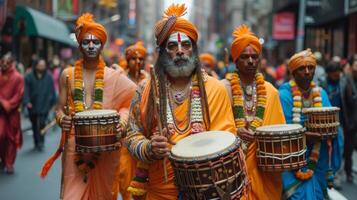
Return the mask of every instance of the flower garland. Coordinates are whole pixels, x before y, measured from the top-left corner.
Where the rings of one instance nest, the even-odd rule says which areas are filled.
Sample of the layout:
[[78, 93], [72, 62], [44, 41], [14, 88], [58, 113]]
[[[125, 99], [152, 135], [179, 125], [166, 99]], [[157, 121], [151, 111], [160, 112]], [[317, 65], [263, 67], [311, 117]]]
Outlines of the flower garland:
[[[299, 169], [295, 174], [295, 175], [298, 179], [303, 181], [306, 180], [310, 179], [313, 175], [315, 167], [316, 167], [319, 156], [320, 150], [320, 142], [318, 142], [314, 144], [314, 145], [309, 158], [306, 171], [302, 171], [302, 169]], [[303, 104], [302, 101], [302, 94], [295, 81], [291, 80], [289, 83], [291, 87], [291, 91], [293, 96], [293, 123], [296, 124], [300, 124], [301, 122], [301, 113]], [[320, 95], [320, 90], [312, 80], [310, 86], [312, 89], [313, 107], [322, 107], [322, 99]]]
[[[83, 80], [83, 59], [76, 61], [74, 68], [74, 102], [75, 112], [81, 112], [88, 108], [85, 105], [85, 96]], [[100, 57], [97, 69], [95, 74], [94, 95], [93, 109], [102, 109], [103, 94], [104, 82], [104, 74], [105, 62]], [[84, 159], [84, 155], [78, 152], [75, 156], [74, 161], [80, 172], [84, 173], [84, 182], [87, 182], [87, 175], [90, 170], [95, 168], [95, 163], [99, 158], [100, 153], [92, 153], [89, 159]]]
[[[247, 114], [245, 110], [244, 103], [244, 99], [243, 92], [241, 86], [241, 82], [238, 73], [230, 73], [226, 75], [226, 79], [230, 82], [232, 90], [233, 108], [233, 112], [235, 123], [236, 128], [241, 128], [246, 126], [246, 121], [245, 115]], [[257, 99], [255, 114], [254, 118], [250, 123], [250, 128], [254, 131], [262, 125], [265, 110], [267, 95], [266, 89], [264, 83], [264, 77], [261, 73], [257, 73], [255, 76]], [[244, 153], [246, 154], [249, 146], [249, 142], [242, 140], [242, 148]]]
[[[236, 127], [239, 128], [245, 127], [246, 123], [244, 103], [244, 99], [239, 77], [237, 73], [229, 73], [226, 78], [230, 82], [232, 90], [233, 102], [233, 111], [235, 122]], [[255, 77], [256, 84], [257, 90], [257, 101], [256, 110], [254, 118], [250, 124], [250, 128], [254, 131], [262, 125], [265, 109], [267, 98], [267, 94], [266, 89], [264, 83], [265, 83], [263, 75], [261, 73], [257, 73]]]
[[[81, 112], [85, 110], [84, 94], [83, 73], [83, 59], [76, 61], [74, 68], [74, 98], [75, 112]], [[104, 76], [104, 71], [105, 63], [100, 57], [97, 69], [95, 75], [94, 96], [93, 108], [96, 109], [101, 109], [102, 107], [103, 96], [104, 80], [103, 82]]]

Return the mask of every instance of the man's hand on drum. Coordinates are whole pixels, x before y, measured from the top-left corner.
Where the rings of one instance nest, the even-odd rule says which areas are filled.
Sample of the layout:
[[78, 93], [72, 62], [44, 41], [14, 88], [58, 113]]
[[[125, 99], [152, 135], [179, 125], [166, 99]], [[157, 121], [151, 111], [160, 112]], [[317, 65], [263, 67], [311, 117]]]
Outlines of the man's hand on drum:
[[253, 142], [255, 138], [254, 136], [254, 132], [250, 129], [246, 127], [241, 127], [243, 128], [238, 128], [237, 130], [237, 134], [241, 139], [249, 142]]
[[65, 115], [61, 118], [60, 123], [60, 125], [63, 131], [70, 131], [72, 126], [72, 117], [70, 116]]
[[[150, 142], [151, 144], [151, 149], [154, 159], [162, 159], [168, 156], [169, 156], [170, 152], [168, 140], [165, 136], [160, 135], [159, 132], [155, 132], [151, 138]], [[164, 128], [163, 131], [163, 135], [166, 135], [166, 128]]]
[[305, 133], [306, 137], [306, 141], [311, 144], [313, 144], [321, 140], [321, 134], [320, 134], [316, 132], [312, 132], [306, 131]]

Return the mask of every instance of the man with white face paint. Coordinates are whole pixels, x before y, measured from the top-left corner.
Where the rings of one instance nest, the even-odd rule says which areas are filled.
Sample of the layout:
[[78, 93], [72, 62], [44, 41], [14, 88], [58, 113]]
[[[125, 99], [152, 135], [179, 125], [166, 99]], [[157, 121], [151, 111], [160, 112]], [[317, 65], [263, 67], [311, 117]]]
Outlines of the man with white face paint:
[[155, 115], [153, 95], [150, 81], [138, 89], [132, 103], [129, 118], [129, 125], [128, 135], [125, 141], [129, 151], [138, 160], [136, 176], [128, 190], [133, 193], [135, 199], [155, 200], [159, 199], [172, 200], [177, 199], [184, 194], [180, 194], [174, 183], [174, 174], [170, 163], [166, 159], [167, 176], [167, 183], [164, 179], [164, 172], [163, 161], [169, 154], [171, 145], [188, 136], [200, 132], [214, 130], [229, 131], [235, 134], [235, 130], [233, 117], [232, 112], [228, 95], [223, 84], [217, 80], [209, 76], [201, 70], [196, 43], [198, 38], [196, 27], [190, 22], [182, 17], [186, 12], [185, 4], [179, 5], [172, 4], [166, 11], [163, 18], [155, 26], [155, 33], [158, 50], [158, 58], [154, 67], [158, 85], [158, 96], [160, 104], [159, 114], [162, 119], [163, 135], [158, 134], [157, 121]]
[[[74, 113], [80, 112], [93, 109], [116, 109], [121, 117], [117, 127], [120, 135], [127, 123], [130, 101], [135, 93], [136, 85], [126, 77], [122, 70], [116, 70], [106, 67], [104, 60], [100, 55], [107, 38], [106, 32], [104, 27], [94, 21], [92, 14], [86, 13], [77, 19], [76, 36], [83, 58], [76, 61], [74, 67], [65, 69], [62, 74], [60, 80], [60, 86], [56, 117], [58, 123], [62, 129], [62, 136], [60, 145], [56, 152], [45, 164], [40, 175], [44, 178], [55, 160], [61, 153], [63, 148], [65, 152], [62, 157], [62, 173], [61, 194], [60, 199], [79, 199], [83, 200], [94, 199], [112, 200], [113, 196], [111, 192], [115, 172], [119, 157], [119, 151], [106, 152], [98, 154], [90, 153], [76, 153], [75, 148], [74, 131], [72, 117]], [[64, 145], [67, 139], [67, 146]], [[71, 91], [70, 95], [67, 91]]]

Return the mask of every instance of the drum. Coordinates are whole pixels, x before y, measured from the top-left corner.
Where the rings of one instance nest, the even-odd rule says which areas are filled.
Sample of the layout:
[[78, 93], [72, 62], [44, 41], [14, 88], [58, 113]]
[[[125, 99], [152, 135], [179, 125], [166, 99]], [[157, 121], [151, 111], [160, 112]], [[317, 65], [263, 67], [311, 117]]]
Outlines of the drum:
[[76, 152], [83, 153], [104, 152], [117, 150], [119, 147], [117, 143], [117, 131], [116, 127], [119, 122], [119, 117], [118, 113], [114, 110], [90, 110], [81, 112], [75, 114], [74, 118], [75, 134]]
[[305, 156], [306, 148], [306, 141], [304, 133], [305, 129], [301, 125], [295, 124], [283, 124], [279, 125], [264, 126], [257, 128], [255, 133], [257, 144], [257, 163], [259, 168], [264, 171], [281, 172], [285, 170], [291, 170], [298, 169], [307, 164]]
[[219, 131], [209, 131], [188, 136], [177, 143], [171, 150], [170, 160], [174, 171], [176, 185], [184, 197], [184, 199], [200, 200], [213, 199], [239, 199], [246, 191], [248, 181], [243, 154], [240, 147], [240, 139], [229, 132]]
[[305, 108], [304, 107], [303, 112], [305, 116], [305, 126], [307, 130], [307, 131], [319, 133], [321, 134], [321, 139], [323, 139], [334, 138], [337, 134], [339, 124], [340, 126], [339, 119], [339, 110], [341, 110], [337, 107], [322, 107], [318, 108], [314, 107], [315, 108]]

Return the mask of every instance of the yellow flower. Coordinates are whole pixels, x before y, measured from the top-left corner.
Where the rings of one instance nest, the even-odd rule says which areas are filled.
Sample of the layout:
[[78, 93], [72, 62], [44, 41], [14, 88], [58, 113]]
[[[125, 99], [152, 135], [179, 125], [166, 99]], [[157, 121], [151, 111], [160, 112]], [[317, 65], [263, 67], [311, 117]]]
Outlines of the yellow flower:
[[294, 107], [296, 107], [300, 108], [302, 105], [302, 103], [297, 101], [294, 101], [293, 104]]

